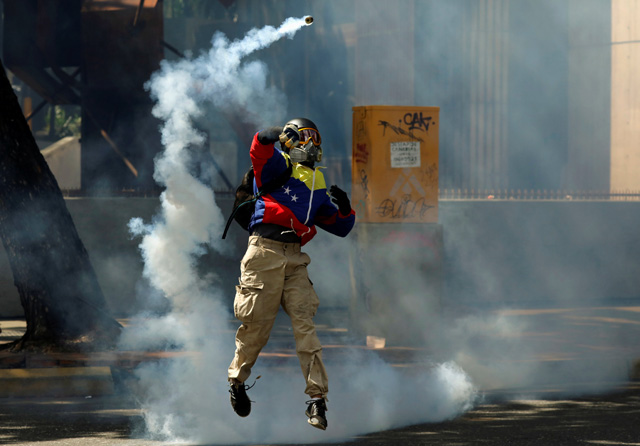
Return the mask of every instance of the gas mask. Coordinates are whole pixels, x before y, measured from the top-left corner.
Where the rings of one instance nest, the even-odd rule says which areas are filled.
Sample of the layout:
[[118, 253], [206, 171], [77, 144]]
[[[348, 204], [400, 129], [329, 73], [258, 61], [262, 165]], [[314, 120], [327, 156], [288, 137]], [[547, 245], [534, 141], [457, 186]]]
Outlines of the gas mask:
[[289, 149], [289, 154], [290, 158], [293, 163], [302, 163], [306, 162], [312, 164], [316, 162], [320, 162], [322, 158], [322, 148], [314, 144], [312, 140], [309, 140], [306, 144], [302, 144], [297, 147]]

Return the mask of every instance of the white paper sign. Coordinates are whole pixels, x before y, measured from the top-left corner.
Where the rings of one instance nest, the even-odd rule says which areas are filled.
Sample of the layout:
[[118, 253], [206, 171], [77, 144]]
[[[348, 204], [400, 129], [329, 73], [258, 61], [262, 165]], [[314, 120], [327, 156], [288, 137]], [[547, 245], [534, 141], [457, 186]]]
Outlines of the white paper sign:
[[392, 168], [407, 168], [420, 167], [421, 162], [420, 159], [420, 143], [417, 141], [412, 141], [410, 142], [400, 142], [390, 143], [391, 165]]

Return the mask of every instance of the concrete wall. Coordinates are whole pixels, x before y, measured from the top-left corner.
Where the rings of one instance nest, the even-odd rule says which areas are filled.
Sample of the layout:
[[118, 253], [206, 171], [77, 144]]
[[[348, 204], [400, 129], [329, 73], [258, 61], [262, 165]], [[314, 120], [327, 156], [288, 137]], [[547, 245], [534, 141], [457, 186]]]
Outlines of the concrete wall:
[[57, 181], [60, 189], [65, 190], [76, 190], [81, 188], [81, 149], [79, 137], [68, 136], [44, 148], [41, 152]]
[[589, 304], [615, 298], [640, 298], [640, 202], [598, 201], [481, 201], [459, 202], [452, 201], [441, 204], [441, 222], [444, 226], [445, 274], [445, 298], [452, 302], [499, 304], [533, 304], [537, 302], [552, 303], [559, 305]]
[[[452, 201], [441, 201], [439, 214], [444, 236], [444, 254], [442, 303], [469, 305], [601, 304], [603, 300], [617, 298], [640, 298], [640, 202], [526, 201]], [[67, 203], [80, 235], [89, 253], [105, 295], [113, 311], [119, 316], [133, 315], [143, 308], [160, 309], [167, 303], [151, 292], [142, 277], [142, 262], [137, 247], [139, 241], [130, 239], [126, 226], [131, 217], [141, 217], [148, 223], [157, 210], [158, 200], [149, 198], [69, 198]], [[310, 275], [324, 307], [348, 307], [351, 297], [349, 261], [355, 237], [339, 238], [321, 232], [305, 249], [311, 256]], [[198, 268], [212, 276], [212, 285], [222, 290], [231, 306], [241, 258], [246, 245], [246, 235], [234, 222], [227, 241], [234, 246], [229, 255], [209, 253], [202, 258]], [[0, 317], [22, 317], [23, 313], [4, 250], [0, 248]], [[406, 266], [404, 257], [399, 263], [390, 259], [387, 273], [391, 275]], [[230, 197], [218, 197], [220, 207], [227, 215], [232, 203]]]
[[[139, 239], [132, 239], [129, 234], [127, 224], [131, 218], [139, 217], [149, 224], [158, 210], [159, 202], [156, 198], [67, 198], [66, 202], [80, 236], [89, 254], [103, 291], [112, 311], [119, 316], [132, 315], [143, 309], [161, 309], [167, 302], [150, 291], [146, 282], [142, 277], [143, 263], [138, 249]], [[213, 272], [215, 276], [212, 280], [222, 287], [232, 290], [237, 280], [239, 259], [242, 255], [244, 231], [238, 227], [231, 229], [227, 237], [230, 243], [236, 243], [241, 247], [233, 251], [235, 255], [231, 258], [208, 254], [204, 256], [200, 266]], [[4, 248], [0, 246], [0, 317], [14, 317], [23, 315], [17, 291], [13, 283], [13, 277]], [[223, 212], [226, 216], [233, 203], [230, 198], [217, 199]]]

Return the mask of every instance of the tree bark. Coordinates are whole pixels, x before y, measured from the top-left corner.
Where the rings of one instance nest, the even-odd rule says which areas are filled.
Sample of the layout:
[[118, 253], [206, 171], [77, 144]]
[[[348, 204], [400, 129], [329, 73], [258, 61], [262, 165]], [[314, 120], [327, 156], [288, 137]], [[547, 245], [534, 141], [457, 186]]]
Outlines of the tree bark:
[[78, 234], [55, 178], [40, 151], [24, 117], [16, 96], [9, 82], [3, 64], [0, 60], [0, 237], [6, 250], [24, 311], [27, 327], [24, 337], [8, 347], [13, 350], [75, 350], [105, 348], [115, 345], [121, 326], [110, 314], [87, 252]]

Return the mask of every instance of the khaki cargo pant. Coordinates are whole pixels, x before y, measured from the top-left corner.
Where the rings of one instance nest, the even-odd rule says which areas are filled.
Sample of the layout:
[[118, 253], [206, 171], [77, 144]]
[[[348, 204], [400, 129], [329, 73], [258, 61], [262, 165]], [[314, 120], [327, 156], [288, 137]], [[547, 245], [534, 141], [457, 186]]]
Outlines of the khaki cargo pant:
[[234, 358], [228, 370], [229, 379], [234, 378], [242, 382], [247, 380], [260, 352], [267, 342], [280, 305], [291, 319], [297, 354], [306, 383], [305, 393], [310, 396], [321, 395], [325, 398], [328, 391], [328, 379], [322, 359], [322, 348], [312, 319], [319, 305], [319, 300], [308, 277], [307, 266], [310, 262], [309, 256], [300, 251], [300, 244], [278, 242], [258, 236], [250, 236], [249, 245], [241, 263], [241, 272], [240, 283], [236, 288], [234, 307], [235, 316], [243, 323], [236, 332], [236, 350]]

